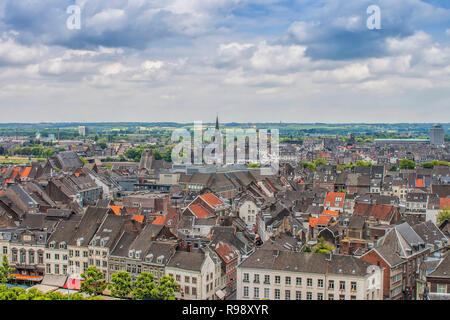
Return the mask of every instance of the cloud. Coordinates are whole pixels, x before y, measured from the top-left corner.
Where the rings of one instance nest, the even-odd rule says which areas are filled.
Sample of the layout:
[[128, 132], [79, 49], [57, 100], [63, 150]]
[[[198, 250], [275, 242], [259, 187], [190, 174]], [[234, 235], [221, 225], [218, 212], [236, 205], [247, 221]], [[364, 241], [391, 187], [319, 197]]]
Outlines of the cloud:
[[429, 114], [420, 114], [419, 120], [448, 118], [449, 112], [446, 102], [450, 101], [450, 38], [443, 36], [450, 17], [448, 9], [417, 0], [378, 0], [382, 15], [382, 30], [369, 31], [366, 27], [366, 7], [374, 1], [303, 0], [299, 1], [257, 0], [116, 0], [112, 1], [90, 0], [76, 1], [82, 8], [82, 30], [66, 29], [66, 7], [75, 2], [62, 0], [22, 1], [3, 0], [0, 4], [0, 103], [3, 121], [14, 121], [18, 110], [30, 121], [124, 120], [137, 121], [186, 121], [214, 119], [218, 110], [225, 121], [319, 121], [385, 121], [384, 113], [391, 112], [391, 121], [410, 121], [425, 103], [430, 107]]

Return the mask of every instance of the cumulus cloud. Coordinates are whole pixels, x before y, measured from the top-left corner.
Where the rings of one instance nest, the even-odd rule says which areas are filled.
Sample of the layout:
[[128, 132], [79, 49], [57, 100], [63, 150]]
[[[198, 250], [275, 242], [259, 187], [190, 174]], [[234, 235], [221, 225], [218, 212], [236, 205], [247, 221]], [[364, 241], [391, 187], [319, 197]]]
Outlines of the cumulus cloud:
[[[442, 107], [442, 101], [450, 101], [450, 39], [442, 34], [448, 34], [449, 10], [420, 0], [378, 0], [382, 16], [382, 31], [366, 29], [367, 7], [373, 0], [349, 1], [328, 0], [314, 1], [243, 0], [113, 0], [78, 0], [74, 2], [82, 7], [82, 30], [67, 30], [65, 8], [75, 1], [63, 0], [22, 1], [4, 0], [0, 4], [0, 106], [5, 116], [21, 109], [34, 121], [74, 121], [86, 119], [97, 121], [119, 120], [142, 121], [190, 121], [214, 117], [217, 111], [224, 110], [223, 121], [272, 121], [276, 117], [284, 121], [317, 121], [320, 114], [320, 121], [384, 121], [371, 111], [382, 104], [387, 112], [399, 105], [420, 108], [420, 95], [426, 96], [428, 105], [436, 111], [420, 117], [421, 122], [436, 113], [441, 118], [449, 115], [449, 110]], [[392, 114], [392, 121], [407, 121], [403, 112]], [[335, 108], [348, 108], [346, 113], [334, 113]], [[39, 114], [34, 113], [33, 108], [39, 108]], [[133, 110], [124, 115], [123, 110]]]

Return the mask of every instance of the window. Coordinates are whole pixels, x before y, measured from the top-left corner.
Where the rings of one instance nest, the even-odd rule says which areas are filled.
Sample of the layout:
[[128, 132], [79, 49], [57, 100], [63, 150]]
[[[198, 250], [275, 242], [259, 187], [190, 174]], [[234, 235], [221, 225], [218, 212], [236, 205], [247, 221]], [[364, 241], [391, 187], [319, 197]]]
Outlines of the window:
[[243, 291], [243, 295], [244, 297], [248, 297], [249, 295], [249, 288], [246, 286], [244, 286]]
[[192, 288], [192, 295], [196, 297], [197, 295], [197, 288], [193, 287]]
[[351, 296], [351, 300], [356, 300], [356, 296], [352, 295]]
[[285, 293], [285, 300], [290, 300], [290, 290], [286, 290]]
[[270, 275], [265, 275], [264, 280], [264, 284], [270, 284]]
[[307, 300], [312, 300], [312, 293], [311, 292], [307, 292]]
[[190, 282], [190, 277], [189, 276], [185, 276], [185, 282], [188, 283]]
[[445, 284], [437, 284], [437, 293], [447, 293], [447, 285]]
[[55, 254], [54, 256], [55, 260], [59, 260], [59, 254]]
[[75, 250], [75, 257], [79, 257], [80, 255], [80, 254], [79, 250]]
[[51, 271], [51, 266], [52, 265], [48, 264], [46, 266], [46, 273], [49, 273], [50, 275]]
[[46, 255], [46, 259], [50, 259], [51, 257], [50, 253], [47, 253]]
[[355, 282], [351, 282], [351, 290], [352, 292], [356, 292], [357, 290], [357, 283]]
[[88, 251], [83, 251], [83, 257], [86, 258], [88, 257]]
[[35, 263], [34, 252], [35, 251], [30, 250], [29, 253], [29, 264], [33, 264]]
[[323, 288], [323, 279], [318, 279], [318, 286], [319, 288]]
[[279, 276], [275, 276], [275, 282], [276, 284], [280, 284], [281, 280], [281, 277]]
[[3, 253], [5, 256], [8, 252], [8, 251], [6, 246], [3, 246]]
[[286, 277], [285, 280], [285, 284], [287, 285], [291, 285], [291, 277]]
[[296, 291], [296, 300], [301, 300], [302, 295], [301, 291]]
[[302, 284], [302, 278], [298, 277], [296, 279], [296, 284], [297, 286], [301, 286]]
[[264, 288], [264, 297], [265, 299], [269, 299], [270, 295], [270, 289], [268, 288]]
[[59, 266], [57, 263], [55, 266], [55, 274], [59, 274]]
[[329, 294], [328, 299], [329, 300], [334, 300], [334, 294]]
[[259, 274], [254, 274], [254, 283], [259, 283]]
[[275, 298], [276, 300], [280, 300], [280, 289], [275, 289]]
[[329, 280], [328, 284], [329, 283], [328, 289], [334, 289], [334, 280]]
[[176, 281], [179, 282], [181, 281], [181, 276], [180, 275], [176, 275]]
[[318, 293], [317, 296], [317, 300], [323, 300], [323, 293]]
[[313, 279], [309, 278], [307, 280], [307, 285], [308, 287], [312, 287], [313, 285]]
[[254, 289], [254, 297], [255, 299], [259, 299], [259, 289], [260, 288], [256, 287]]
[[[249, 274], [248, 273], [244, 273], [243, 282], [249, 282]], [[208, 279], [208, 274], [207, 276], [207, 281]]]
[[197, 282], [197, 278], [196, 277], [192, 277], [192, 284], [196, 284]]
[[339, 295], [339, 300], [345, 300], [345, 295]]
[[345, 281], [340, 281], [340, 282], [339, 286], [340, 290], [345, 290]]
[[188, 294], [189, 296], [190, 292], [190, 287], [189, 286], [185, 286], [185, 294]]

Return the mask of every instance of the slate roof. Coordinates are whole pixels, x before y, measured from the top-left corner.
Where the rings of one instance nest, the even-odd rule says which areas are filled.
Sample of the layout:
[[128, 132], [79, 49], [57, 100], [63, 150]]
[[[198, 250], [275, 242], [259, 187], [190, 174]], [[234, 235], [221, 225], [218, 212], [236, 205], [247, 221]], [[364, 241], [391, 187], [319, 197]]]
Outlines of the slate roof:
[[435, 278], [450, 278], [450, 254], [447, 252], [444, 258], [433, 272], [432, 272], [426, 277]]
[[167, 265], [167, 267], [177, 268], [182, 269], [196, 271], [200, 272], [205, 257], [204, 253], [200, 252], [193, 252], [177, 251], [172, 257]]
[[240, 264], [239, 268], [251, 268], [277, 270], [283, 271], [300, 272], [323, 274], [366, 276], [367, 270], [370, 264], [352, 256], [344, 255], [333, 255], [330, 261], [326, 261], [330, 254], [319, 254], [300, 252], [272, 250], [257, 249], [253, 254]]

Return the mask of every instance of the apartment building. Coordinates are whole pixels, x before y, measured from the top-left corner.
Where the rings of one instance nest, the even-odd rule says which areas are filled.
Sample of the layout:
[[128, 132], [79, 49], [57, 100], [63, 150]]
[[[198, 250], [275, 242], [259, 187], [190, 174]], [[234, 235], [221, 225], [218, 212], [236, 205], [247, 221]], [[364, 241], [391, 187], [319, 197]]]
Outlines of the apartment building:
[[350, 256], [345, 256], [287, 251], [269, 250], [261, 248], [254, 253], [238, 267], [237, 276], [237, 300], [259, 300], [263, 299], [276, 300], [381, 300], [383, 291], [382, 284], [383, 269]]
[[226, 277], [222, 277], [221, 270], [221, 261], [219, 257], [208, 249], [203, 250], [198, 250], [193, 252], [177, 251], [171, 259], [166, 268], [165, 274], [174, 278], [176, 282], [180, 285], [181, 290], [174, 296], [178, 299], [189, 300], [214, 300], [223, 298], [226, 293], [222, 290], [226, 285]]

